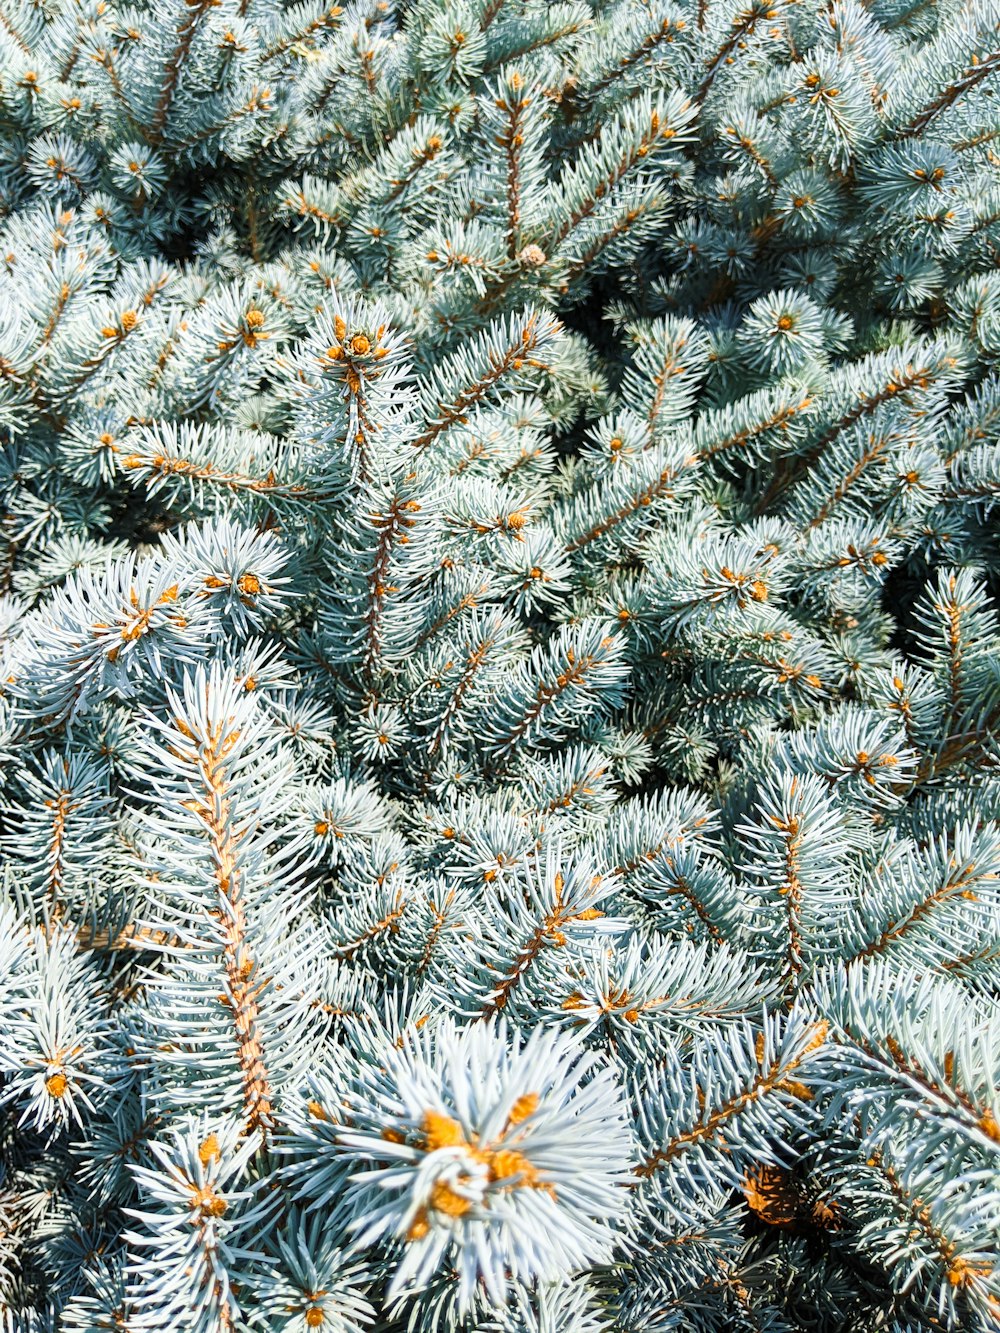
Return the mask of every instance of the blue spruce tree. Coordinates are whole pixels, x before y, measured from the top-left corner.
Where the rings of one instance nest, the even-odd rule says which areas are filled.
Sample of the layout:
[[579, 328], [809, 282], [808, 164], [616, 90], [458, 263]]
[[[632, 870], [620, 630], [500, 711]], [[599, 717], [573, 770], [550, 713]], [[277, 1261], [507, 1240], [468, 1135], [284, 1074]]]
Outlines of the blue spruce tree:
[[1000, 2], [968, 0], [0, 0], [0, 1311], [4, 1333], [986, 1333], [1000, 1324], [1000, 549]]

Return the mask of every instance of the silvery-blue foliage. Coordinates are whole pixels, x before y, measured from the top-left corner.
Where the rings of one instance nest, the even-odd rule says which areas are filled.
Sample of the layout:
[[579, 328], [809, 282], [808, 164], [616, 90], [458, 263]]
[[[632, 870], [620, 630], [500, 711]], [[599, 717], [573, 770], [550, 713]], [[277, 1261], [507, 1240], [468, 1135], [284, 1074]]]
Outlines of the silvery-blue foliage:
[[160, 0], [0, 0], [0, 1310], [9, 1333], [719, 1333], [899, 1333], [1000, 1328], [1000, 746], [997, 502], [1000, 491], [1000, 224], [998, 0]]

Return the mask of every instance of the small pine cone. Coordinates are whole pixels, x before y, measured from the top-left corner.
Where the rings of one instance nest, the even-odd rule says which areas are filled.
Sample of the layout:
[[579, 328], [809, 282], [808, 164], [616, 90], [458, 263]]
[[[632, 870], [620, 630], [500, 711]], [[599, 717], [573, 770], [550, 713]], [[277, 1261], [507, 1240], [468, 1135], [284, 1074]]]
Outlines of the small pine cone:
[[518, 255], [519, 262], [525, 267], [536, 268], [545, 263], [547, 259], [545, 252], [536, 244], [529, 244], [522, 249]]

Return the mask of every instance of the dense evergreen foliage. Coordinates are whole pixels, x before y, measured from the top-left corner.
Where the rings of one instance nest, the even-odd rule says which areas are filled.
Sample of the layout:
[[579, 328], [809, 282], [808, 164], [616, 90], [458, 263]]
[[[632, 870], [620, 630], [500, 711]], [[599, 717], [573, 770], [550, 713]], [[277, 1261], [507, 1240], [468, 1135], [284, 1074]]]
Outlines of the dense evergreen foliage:
[[0, 1308], [7, 1333], [433, 1333], [903, 1333], [1000, 1330], [1000, 674], [995, 503], [1000, 495], [1000, 2], [996, 0], [300, 0], [0, 0], [0, 848]]

